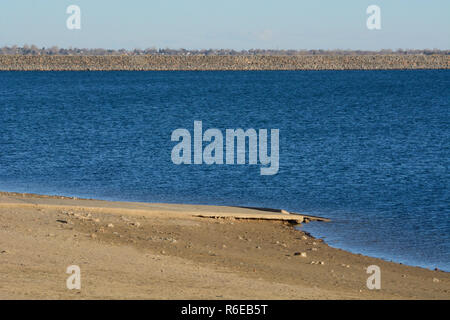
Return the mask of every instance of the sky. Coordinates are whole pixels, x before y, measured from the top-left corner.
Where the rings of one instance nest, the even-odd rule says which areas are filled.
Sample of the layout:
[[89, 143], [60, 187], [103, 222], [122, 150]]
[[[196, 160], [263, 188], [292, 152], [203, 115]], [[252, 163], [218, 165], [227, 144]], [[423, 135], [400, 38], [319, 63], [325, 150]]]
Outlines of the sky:
[[[207, 49], [212, 48], [223, 48], [239, 50], [255, 48], [268, 49], [356, 49], [364, 50], [397, 49], [450, 49], [450, 0], [236, 0], [29, 0], [0, 0], [0, 46], [34, 44], [40, 47], [50, 47], [55, 45], [61, 47], [128, 49], [165, 48]], [[81, 10], [81, 30], [69, 30], [66, 26], [67, 15], [66, 10], [69, 5], [78, 5]], [[369, 5], [378, 5], [381, 10], [381, 30], [369, 30], [365, 24], [369, 15], [365, 12]]]

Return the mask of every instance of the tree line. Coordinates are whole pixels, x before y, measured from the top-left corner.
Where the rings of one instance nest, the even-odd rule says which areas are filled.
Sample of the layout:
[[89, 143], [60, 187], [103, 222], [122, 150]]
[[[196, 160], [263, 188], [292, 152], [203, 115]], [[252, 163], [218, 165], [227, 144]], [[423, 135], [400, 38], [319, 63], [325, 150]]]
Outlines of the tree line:
[[261, 49], [238, 50], [228, 49], [201, 49], [197, 50], [161, 48], [134, 49], [130, 50], [124, 49], [82, 48], [61, 48], [54, 46], [47, 48], [44, 47], [40, 48], [35, 45], [25, 45], [21, 47], [15, 45], [13, 46], [5, 46], [0, 49], [0, 55], [66, 55], [89, 56], [124, 55], [134, 56], [145, 55], [173, 55], [182, 56], [197, 55], [206, 56], [210, 55], [229, 56], [251, 56], [255, 55], [278, 56], [292, 56], [313, 55], [344, 56], [361, 55], [432, 55], [450, 55], [450, 50], [428, 49], [399, 49], [395, 50], [387, 49], [377, 51], [357, 50], [295, 50]]

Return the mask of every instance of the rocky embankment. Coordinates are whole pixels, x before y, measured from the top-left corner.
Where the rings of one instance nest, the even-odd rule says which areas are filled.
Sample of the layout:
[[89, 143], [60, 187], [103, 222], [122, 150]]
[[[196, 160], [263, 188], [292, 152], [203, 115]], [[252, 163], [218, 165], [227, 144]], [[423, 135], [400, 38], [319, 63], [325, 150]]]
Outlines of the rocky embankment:
[[371, 70], [394, 69], [450, 69], [450, 55], [372, 55], [350, 56], [226, 56], [164, 56], [156, 55], [134, 56], [46, 56], [0, 55], [0, 70], [33, 71], [69, 70], [78, 71], [85, 71], [142, 70]]

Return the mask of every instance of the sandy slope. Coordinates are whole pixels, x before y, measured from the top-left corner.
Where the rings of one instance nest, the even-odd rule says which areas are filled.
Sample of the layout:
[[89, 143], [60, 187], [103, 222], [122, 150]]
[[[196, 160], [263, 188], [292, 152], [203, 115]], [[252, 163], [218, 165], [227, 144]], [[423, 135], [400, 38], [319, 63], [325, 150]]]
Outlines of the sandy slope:
[[[108, 299], [112, 298], [165, 299], [394, 299], [402, 298], [450, 299], [450, 275], [444, 272], [400, 265], [331, 248], [324, 243], [294, 229], [289, 222], [234, 219], [235, 214], [268, 214], [251, 210], [219, 207], [124, 203], [0, 193], [0, 299]], [[381, 268], [382, 290], [368, 290], [366, 286], [366, 267], [375, 264]], [[82, 286], [81, 290], [67, 290], [66, 285], [66, 268], [70, 265], [80, 265]], [[193, 216], [221, 213], [227, 218], [212, 219]], [[294, 253], [306, 252], [306, 258]]]

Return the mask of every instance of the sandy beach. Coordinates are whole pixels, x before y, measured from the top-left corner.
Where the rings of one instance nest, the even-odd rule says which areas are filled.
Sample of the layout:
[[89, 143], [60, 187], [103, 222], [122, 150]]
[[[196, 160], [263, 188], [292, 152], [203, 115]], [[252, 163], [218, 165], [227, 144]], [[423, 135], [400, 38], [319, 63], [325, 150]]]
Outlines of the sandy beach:
[[[450, 274], [445, 272], [407, 266], [351, 253], [330, 247], [324, 242], [294, 228], [295, 223], [317, 219], [309, 216], [294, 216], [284, 213], [243, 208], [204, 206], [113, 202], [10, 193], [0, 193], [0, 299], [450, 299]], [[77, 264], [81, 270], [81, 290], [67, 290], [66, 285], [66, 267]], [[366, 267], [377, 264], [381, 270], [381, 290], [369, 290], [366, 285], [367, 278]]]

